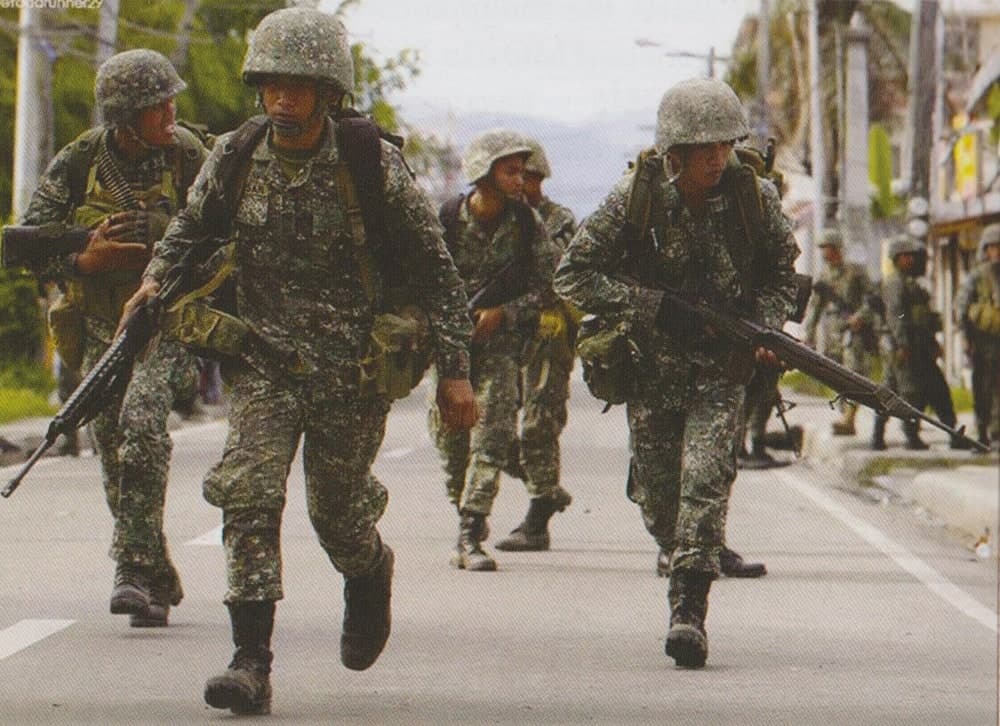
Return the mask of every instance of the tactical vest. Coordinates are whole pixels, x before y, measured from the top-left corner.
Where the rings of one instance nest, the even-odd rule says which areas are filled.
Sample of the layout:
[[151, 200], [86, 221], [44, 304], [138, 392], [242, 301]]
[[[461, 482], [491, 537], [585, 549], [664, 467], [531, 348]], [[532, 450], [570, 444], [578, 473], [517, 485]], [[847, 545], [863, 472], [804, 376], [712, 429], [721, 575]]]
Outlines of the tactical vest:
[[979, 276], [976, 285], [977, 301], [969, 305], [967, 316], [975, 328], [981, 332], [991, 337], [1000, 338], [1000, 297], [993, 271], [987, 266]]

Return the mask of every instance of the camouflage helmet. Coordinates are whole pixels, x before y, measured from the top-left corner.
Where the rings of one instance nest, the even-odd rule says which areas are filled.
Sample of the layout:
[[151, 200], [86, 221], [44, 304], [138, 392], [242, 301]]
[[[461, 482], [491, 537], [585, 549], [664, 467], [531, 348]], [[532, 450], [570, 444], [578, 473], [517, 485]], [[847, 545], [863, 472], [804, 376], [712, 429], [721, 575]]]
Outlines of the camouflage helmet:
[[138, 111], [173, 98], [187, 87], [171, 63], [164, 55], [150, 49], [136, 49], [115, 54], [100, 65], [95, 78], [95, 100], [106, 123], [117, 126], [128, 125]]
[[904, 233], [895, 236], [890, 239], [888, 247], [888, 255], [890, 259], [895, 260], [897, 256], [908, 253], [913, 254], [925, 253], [924, 245], [920, 241], [909, 234]]
[[472, 140], [468, 146], [462, 159], [462, 171], [470, 184], [474, 184], [488, 176], [494, 163], [498, 160], [509, 156], [518, 155], [529, 156], [532, 152], [532, 148], [527, 139], [517, 132], [505, 129], [494, 129], [483, 133]]
[[989, 225], [984, 228], [979, 242], [978, 253], [979, 260], [986, 260], [986, 247], [993, 245], [1000, 245], [1000, 223], [995, 223]]
[[658, 109], [655, 137], [655, 148], [663, 155], [674, 145], [714, 143], [738, 140], [748, 136], [750, 131], [743, 105], [731, 87], [723, 81], [712, 79], [689, 79], [673, 86], [663, 96]]
[[842, 249], [844, 245], [841, 232], [838, 229], [829, 228], [821, 230], [817, 244], [817, 247], [830, 247]]
[[249, 85], [257, 85], [265, 76], [288, 76], [306, 78], [333, 85], [339, 93], [349, 94], [354, 86], [354, 71], [351, 50], [346, 30], [340, 21], [332, 15], [312, 8], [294, 7], [274, 11], [263, 18], [250, 38], [242, 70], [242, 79]]
[[544, 179], [551, 177], [551, 170], [544, 149], [538, 141], [526, 136], [525, 140], [531, 148], [531, 155], [526, 159], [525, 170], [528, 173], [533, 173], [539, 175]]

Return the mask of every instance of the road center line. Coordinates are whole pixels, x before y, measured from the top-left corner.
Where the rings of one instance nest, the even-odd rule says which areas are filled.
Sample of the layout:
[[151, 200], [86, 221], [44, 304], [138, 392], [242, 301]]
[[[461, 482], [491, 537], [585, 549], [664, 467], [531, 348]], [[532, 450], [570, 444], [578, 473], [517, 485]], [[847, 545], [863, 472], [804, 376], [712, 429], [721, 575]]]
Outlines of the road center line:
[[28, 619], [22, 620], [0, 632], [0, 661], [30, 646], [35, 643], [68, 627], [73, 624], [75, 620], [57, 620]]
[[929, 589], [955, 608], [996, 634], [998, 630], [998, 614], [984, 606], [951, 582], [940, 573], [904, 547], [890, 538], [876, 527], [853, 514], [815, 487], [793, 477], [786, 471], [773, 472], [784, 484], [812, 501], [848, 527], [869, 544], [891, 559], [900, 567], [921, 582]]
[[222, 546], [222, 525], [219, 526], [195, 538], [185, 542], [185, 545], [196, 546]]

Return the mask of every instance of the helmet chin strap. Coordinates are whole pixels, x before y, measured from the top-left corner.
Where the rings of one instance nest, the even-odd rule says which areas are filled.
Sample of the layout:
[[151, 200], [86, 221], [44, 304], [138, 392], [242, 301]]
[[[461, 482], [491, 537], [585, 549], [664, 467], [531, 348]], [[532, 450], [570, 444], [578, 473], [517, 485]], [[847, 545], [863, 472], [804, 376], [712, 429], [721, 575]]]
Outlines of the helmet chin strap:
[[321, 86], [317, 86], [316, 101], [312, 111], [308, 117], [302, 121], [293, 121], [281, 120], [271, 117], [271, 123], [276, 133], [280, 136], [290, 138], [301, 136], [318, 119], [325, 117], [329, 109], [328, 97]]

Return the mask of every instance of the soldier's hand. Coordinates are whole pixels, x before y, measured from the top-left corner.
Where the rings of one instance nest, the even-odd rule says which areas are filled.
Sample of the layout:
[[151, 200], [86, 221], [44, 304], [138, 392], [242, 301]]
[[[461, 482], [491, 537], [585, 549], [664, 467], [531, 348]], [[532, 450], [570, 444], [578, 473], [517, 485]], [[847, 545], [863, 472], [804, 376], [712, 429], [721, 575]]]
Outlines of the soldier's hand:
[[116, 332], [116, 337], [123, 331], [128, 320], [141, 305], [159, 292], [160, 286], [158, 282], [152, 277], [144, 277], [140, 286], [136, 292], [125, 304], [123, 308], [123, 313], [118, 325]]
[[780, 369], [784, 368], [784, 364], [773, 351], [763, 347], [757, 347], [754, 354], [756, 363], [767, 368], [776, 369]]
[[470, 429], [477, 423], [479, 416], [478, 406], [469, 379], [459, 379], [441, 378], [438, 384], [436, 400], [443, 426], [447, 429], [453, 431], [466, 431]]
[[864, 323], [861, 317], [856, 314], [852, 314], [847, 320], [847, 324], [851, 331], [856, 332], [860, 332], [864, 324]]
[[144, 269], [150, 258], [150, 252], [146, 245], [137, 243], [114, 242], [107, 232], [111, 226], [110, 221], [107, 220], [92, 231], [86, 248], [76, 256], [76, 269], [80, 274], [88, 275], [111, 271], [132, 271]]
[[112, 214], [107, 218], [108, 226], [104, 234], [110, 239], [150, 244], [161, 238], [169, 221], [169, 216], [162, 212], [142, 210], [129, 210]]
[[502, 307], [494, 307], [474, 311], [475, 326], [471, 341], [475, 343], [483, 342], [492, 337], [497, 330], [503, 324], [505, 315]]
[[896, 350], [894, 356], [897, 364], [904, 365], [908, 363], [910, 359], [910, 349], [907, 347], [901, 347]]

